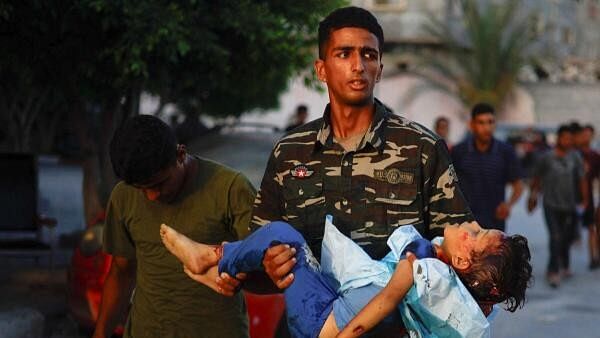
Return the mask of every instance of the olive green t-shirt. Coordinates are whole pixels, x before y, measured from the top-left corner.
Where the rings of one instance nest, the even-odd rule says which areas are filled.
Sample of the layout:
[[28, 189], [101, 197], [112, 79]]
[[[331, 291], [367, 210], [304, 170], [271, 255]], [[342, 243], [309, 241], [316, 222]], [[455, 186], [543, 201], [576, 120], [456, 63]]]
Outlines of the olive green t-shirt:
[[251, 213], [255, 190], [249, 181], [241, 174], [219, 164], [199, 157], [193, 157], [199, 162], [197, 177], [190, 182], [173, 202], [167, 204], [147, 200], [142, 191], [122, 182], [116, 185], [109, 200], [104, 238], [104, 250], [113, 255], [137, 260], [136, 285], [124, 337], [204, 337], [248, 337], [248, 325], [245, 304], [241, 293], [234, 297], [226, 297], [191, 279], [183, 271], [182, 264], [162, 244], [159, 233], [160, 223], [165, 223], [197, 242], [212, 244], [241, 239], [248, 235]]

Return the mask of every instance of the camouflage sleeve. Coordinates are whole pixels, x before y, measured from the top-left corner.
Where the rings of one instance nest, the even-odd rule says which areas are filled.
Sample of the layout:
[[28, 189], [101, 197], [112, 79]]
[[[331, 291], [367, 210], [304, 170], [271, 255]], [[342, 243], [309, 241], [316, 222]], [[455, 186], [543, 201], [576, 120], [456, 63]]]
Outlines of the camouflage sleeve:
[[473, 221], [474, 218], [468, 205], [458, 185], [458, 179], [455, 171], [450, 159], [447, 148], [443, 142], [438, 141], [433, 145], [430, 144], [424, 147], [422, 155], [424, 163], [424, 195], [428, 204], [426, 207], [425, 220], [428, 224], [429, 232], [428, 237], [432, 237], [443, 233], [443, 228], [447, 225]]
[[277, 166], [278, 160], [273, 152], [272, 152], [269, 159], [259, 190], [254, 201], [251, 223], [251, 230], [254, 230], [261, 226], [268, 224], [269, 222], [283, 219], [284, 212], [280, 181], [278, 179]]
[[248, 236], [250, 232], [250, 222], [252, 211], [252, 204], [256, 195], [256, 190], [244, 175], [237, 173], [230, 187], [228, 197], [228, 211], [231, 222], [232, 231], [238, 239], [242, 239]]

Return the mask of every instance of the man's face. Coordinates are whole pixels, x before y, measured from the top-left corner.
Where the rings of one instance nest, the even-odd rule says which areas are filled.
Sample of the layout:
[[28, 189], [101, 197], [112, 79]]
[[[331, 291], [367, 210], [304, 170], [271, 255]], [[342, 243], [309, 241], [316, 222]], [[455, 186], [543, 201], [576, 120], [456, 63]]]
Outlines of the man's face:
[[593, 138], [593, 134], [590, 129], [584, 128], [586, 129], [583, 129], [574, 136], [575, 139], [575, 143], [577, 147], [589, 147]]
[[375, 35], [364, 29], [349, 27], [336, 30], [331, 33], [325, 49], [325, 60], [318, 59], [315, 63], [315, 69], [319, 79], [327, 83], [330, 101], [341, 105], [361, 107], [372, 103], [374, 86], [380, 79], [383, 66], [381, 62], [378, 41]]
[[471, 130], [475, 139], [481, 142], [488, 143], [490, 142], [493, 136], [495, 129], [495, 116], [491, 113], [484, 113], [476, 116], [470, 121]]
[[441, 138], [446, 139], [448, 138], [449, 130], [449, 123], [445, 120], [441, 120], [437, 122], [435, 131]]
[[574, 138], [572, 133], [570, 132], [565, 132], [567, 131], [560, 133], [557, 138], [557, 147], [558, 147], [563, 150], [567, 150], [571, 149], [574, 145]]
[[168, 203], [172, 202], [181, 190], [185, 174], [185, 170], [183, 164], [178, 159], [175, 163], [160, 171], [147, 181], [142, 184], [134, 184], [133, 186], [141, 190], [149, 201], [157, 201], [163, 203]]

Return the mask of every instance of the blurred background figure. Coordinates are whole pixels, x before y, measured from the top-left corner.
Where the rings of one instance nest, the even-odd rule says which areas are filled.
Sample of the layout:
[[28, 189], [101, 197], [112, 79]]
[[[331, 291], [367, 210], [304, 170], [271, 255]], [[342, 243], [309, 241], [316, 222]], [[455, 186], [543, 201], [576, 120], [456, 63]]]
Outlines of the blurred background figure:
[[302, 104], [301, 104], [299, 105], [298, 105], [294, 114], [292, 117], [292, 121], [287, 127], [286, 125], [285, 131], [288, 132], [306, 123], [306, 122], [308, 115], [308, 109], [306, 105]]
[[[587, 187], [584, 172], [583, 160], [578, 152], [574, 151], [574, 144], [572, 127], [568, 125], [561, 125], [557, 132], [557, 140], [554, 149], [545, 153], [536, 164], [530, 184], [530, 194], [528, 202], [528, 211], [532, 212], [537, 205], [538, 192], [543, 193], [543, 209], [549, 236], [549, 259], [547, 269], [547, 279], [550, 286], [555, 288], [560, 285], [561, 279], [572, 275], [569, 267], [570, 259], [569, 254], [571, 245], [576, 237], [576, 214], [578, 209], [584, 209], [587, 199]], [[581, 192], [581, 199], [578, 197]]]
[[595, 269], [600, 267], [600, 234], [598, 221], [595, 214], [596, 213], [593, 195], [593, 187], [594, 181], [598, 179], [600, 174], [600, 154], [591, 148], [591, 143], [594, 137], [594, 129], [592, 125], [587, 125], [578, 129], [574, 135], [574, 139], [576, 147], [584, 161], [584, 171], [588, 194], [588, 198], [585, 204], [587, 207], [583, 212], [581, 224], [589, 229], [588, 237], [589, 245], [589, 258], [590, 260], [589, 269]]
[[[483, 227], [497, 229], [505, 231], [505, 223], [513, 206], [519, 199], [523, 190], [520, 165], [519, 161], [512, 146], [493, 137], [495, 126], [495, 110], [490, 104], [480, 103], [473, 107], [471, 115], [470, 127], [472, 135], [454, 147], [451, 153], [453, 164], [459, 179], [461, 189], [467, 199], [476, 219]], [[505, 191], [506, 185], [511, 185], [511, 194], [509, 199], [505, 202]]]
[[434, 129], [435, 133], [443, 139], [446, 143], [450, 150], [451, 146], [448, 139], [449, 133], [449, 129], [450, 123], [448, 118], [444, 116], [437, 117], [434, 123]]

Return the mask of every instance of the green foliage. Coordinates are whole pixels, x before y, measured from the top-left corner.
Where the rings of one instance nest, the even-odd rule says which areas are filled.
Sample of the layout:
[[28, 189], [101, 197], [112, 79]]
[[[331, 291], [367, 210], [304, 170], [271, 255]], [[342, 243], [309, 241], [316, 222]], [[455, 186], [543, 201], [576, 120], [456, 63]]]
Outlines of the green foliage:
[[[30, 0], [16, 1], [0, 0], [0, 44], [3, 50], [0, 54], [0, 119], [13, 121], [16, 116], [28, 115], [25, 108], [38, 105], [43, 113], [72, 110], [87, 106], [102, 110], [115, 109], [114, 102], [120, 102], [129, 113], [137, 113], [136, 101], [143, 90], [160, 96], [163, 103], [175, 103], [188, 113], [222, 116], [237, 116], [248, 110], [272, 108], [277, 105], [279, 95], [285, 90], [290, 77], [305, 70], [315, 56], [317, 22], [332, 9], [342, 5], [343, 1], [308, 0], [299, 2], [273, 0], [267, 1], [243, 0], [143, 0]], [[47, 92], [42, 102], [38, 94]], [[7, 116], [10, 107], [15, 114]], [[26, 120], [35, 120], [36, 113]]]
[[[478, 0], [460, 0], [460, 8], [463, 14], [462, 23], [462, 32], [457, 35], [448, 22], [431, 17], [431, 23], [426, 26], [427, 31], [444, 44], [448, 52], [448, 58], [442, 61], [438, 60], [430, 60], [430, 65], [447, 79], [451, 80], [458, 89], [458, 95], [468, 107], [478, 102], [485, 101], [495, 105], [501, 105], [509, 92], [514, 88], [519, 70], [526, 63], [527, 53], [527, 48], [532, 41], [529, 31], [529, 25], [531, 21], [528, 16], [518, 12], [520, 7], [520, 0], [508, 0], [501, 2], [488, 1], [482, 6]], [[434, 83], [440, 87], [448, 86], [430, 77]]]
[[135, 78], [143, 80], [143, 89], [162, 97], [163, 102], [177, 103], [184, 110], [220, 116], [227, 115], [237, 115], [254, 108], [271, 108], [277, 105], [279, 95], [286, 87], [289, 78], [307, 67], [314, 56], [315, 35], [318, 22], [327, 12], [340, 5], [341, 1], [328, 1], [310, 0], [301, 2], [236, 0], [212, 1], [175, 1], [167, 2], [155, 0], [136, 1], [87, 0], [87, 4], [102, 17], [102, 26], [106, 31], [113, 30], [120, 32], [111, 48], [105, 49], [105, 55], [110, 55], [120, 70], [120, 81], [129, 81]]

